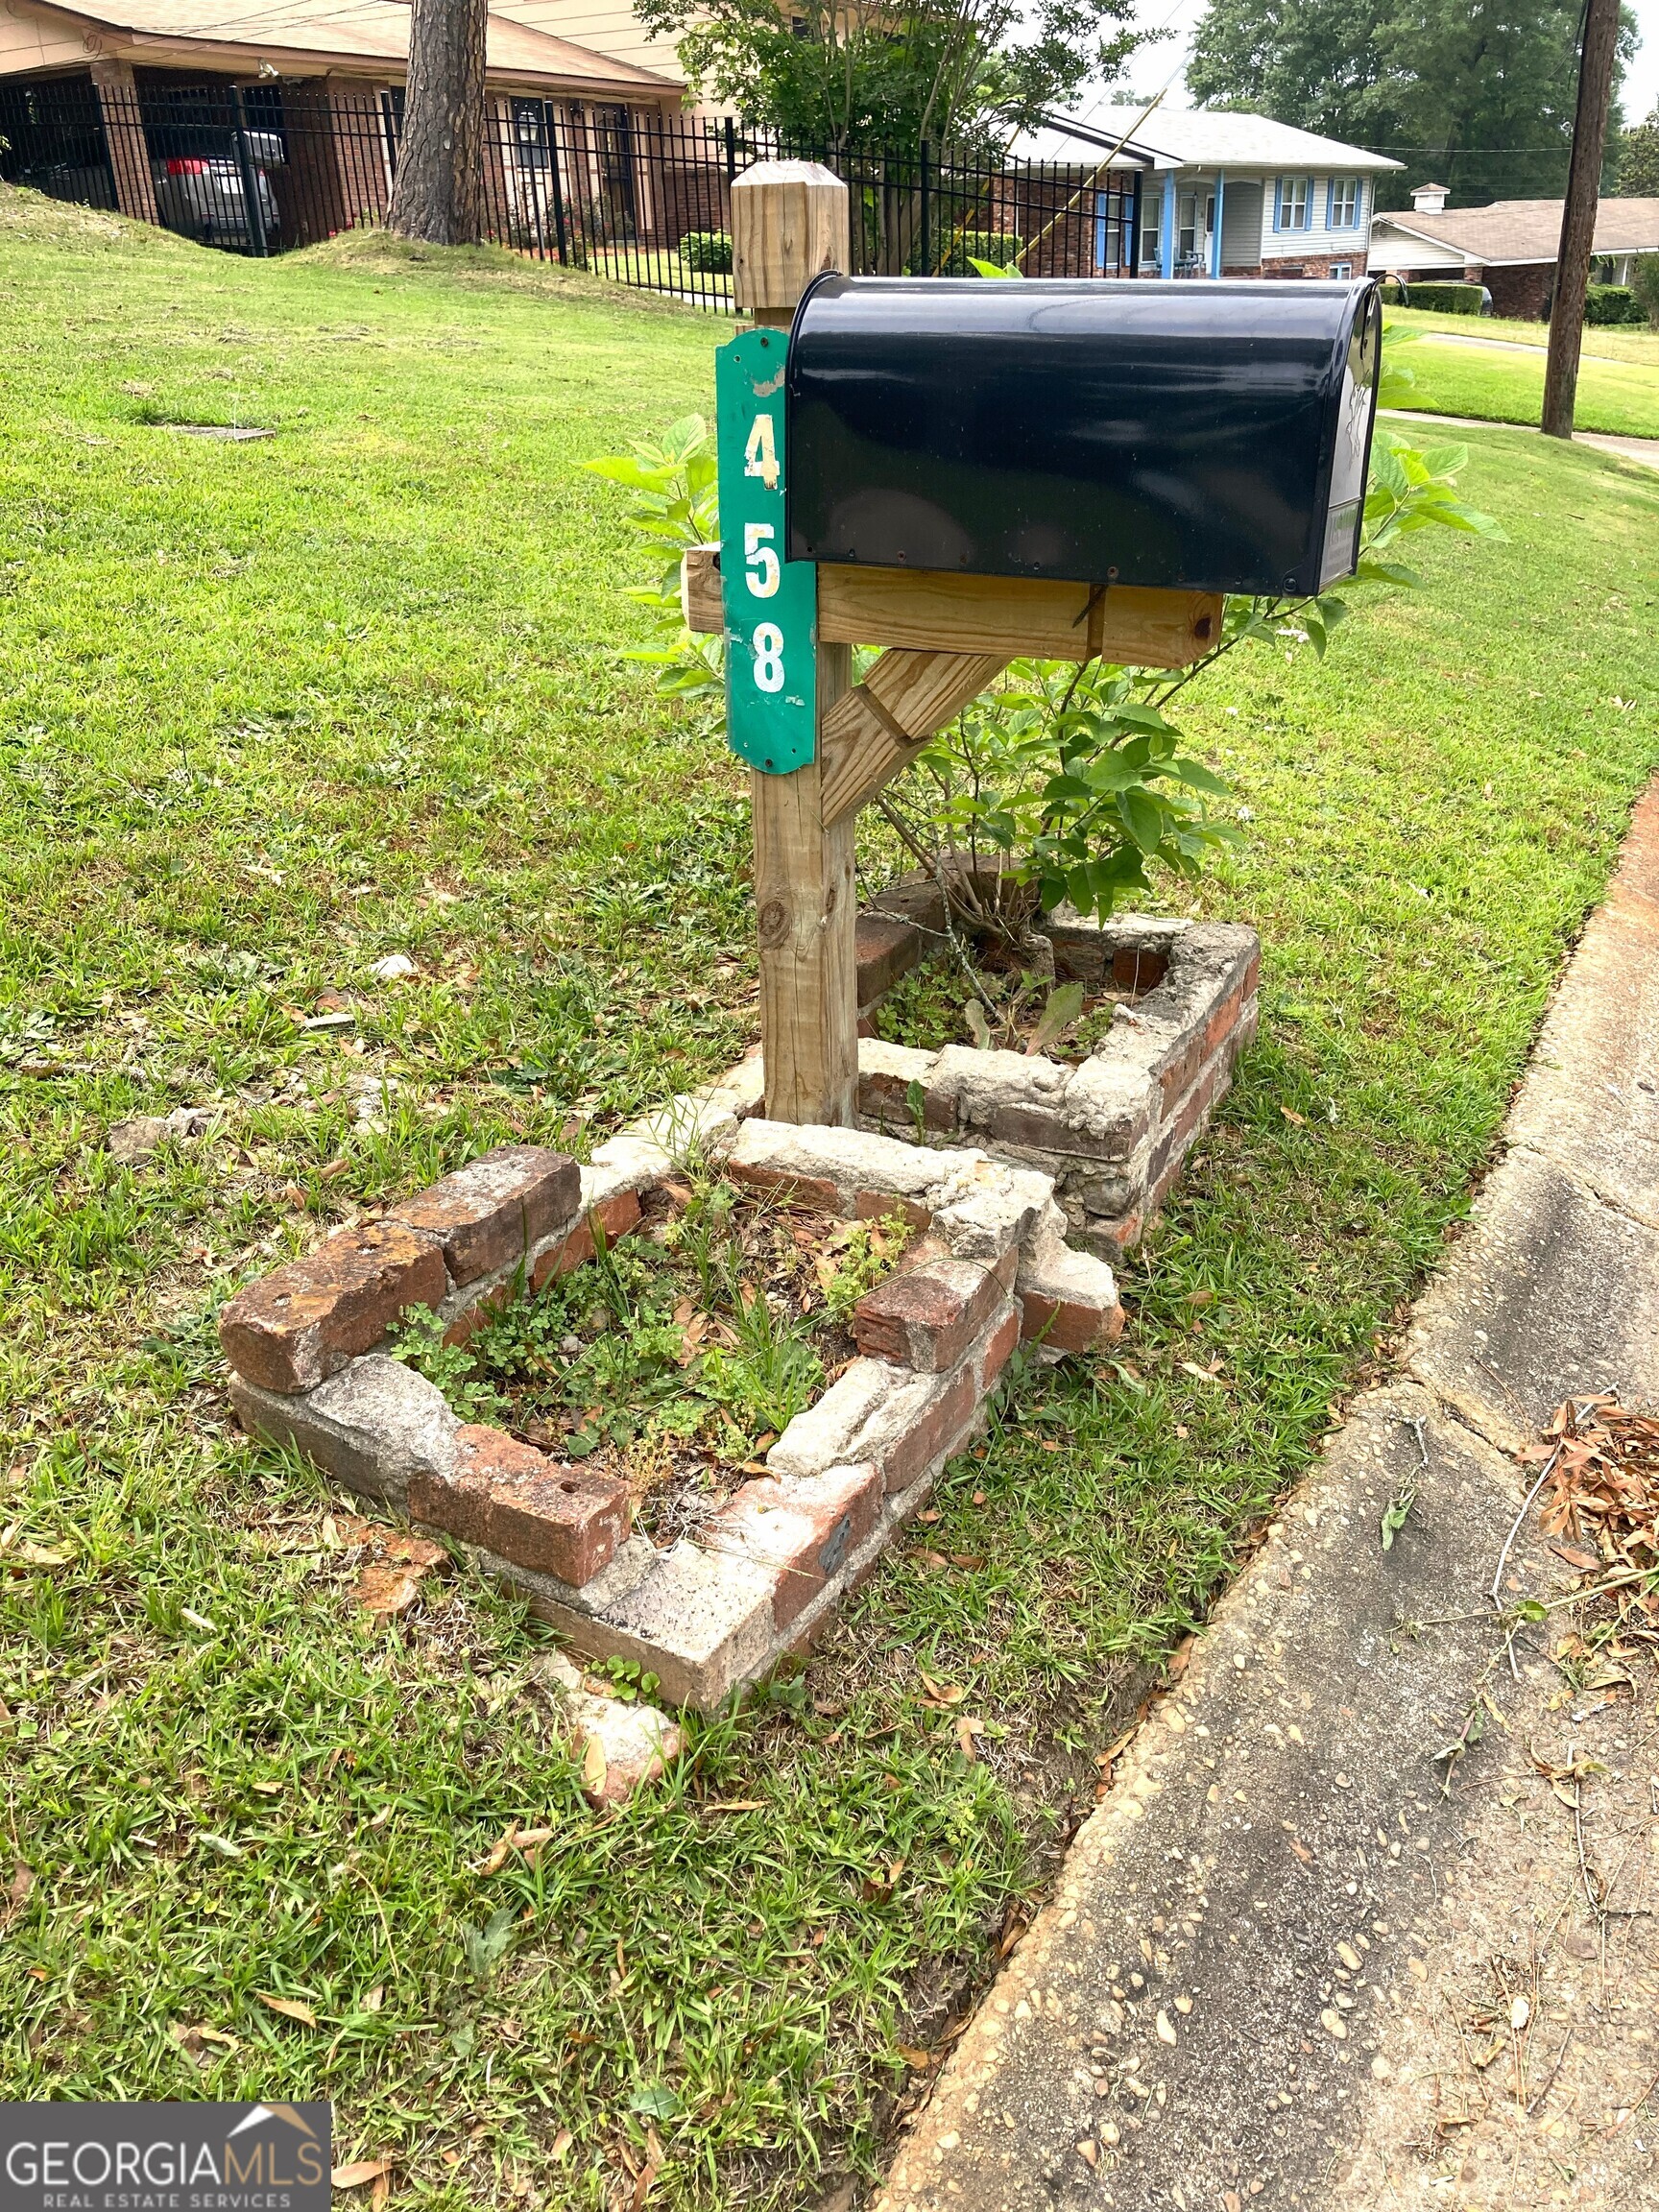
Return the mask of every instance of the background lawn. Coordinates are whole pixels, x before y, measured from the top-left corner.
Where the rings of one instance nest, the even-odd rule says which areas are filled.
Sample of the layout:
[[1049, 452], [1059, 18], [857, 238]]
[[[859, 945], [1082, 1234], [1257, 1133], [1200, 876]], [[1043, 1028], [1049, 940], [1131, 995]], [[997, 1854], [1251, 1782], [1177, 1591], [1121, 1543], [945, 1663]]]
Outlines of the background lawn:
[[[396, 1628], [373, 1632], [344, 1584], [324, 1486], [236, 1434], [223, 1394], [212, 1315], [233, 1286], [322, 1232], [497, 1140], [592, 1129], [719, 1067], [752, 1033], [742, 784], [721, 749], [670, 719], [617, 652], [636, 617], [618, 588], [638, 572], [610, 489], [574, 465], [708, 400], [716, 326], [686, 311], [497, 261], [347, 248], [261, 265], [1, 193], [6, 410], [0, 437], [0, 1719], [14, 1881], [0, 1972], [5, 2096], [333, 2097], [340, 2156], [394, 2156], [394, 2202], [440, 2205], [803, 2205], [831, 2173], [869, 2168], [905, 2088], [1023, 1922], [1127, 1716], [1368, 1372], [1486, 1160], [1548, 990], [1659, 751], [1659, 476], [1503, 431], [1478, 433], [1468, 486], [1510, 538], [1425, 548], [1432, 590], [1356, 615], [1320, 666], [1263, 651], [1194, 687], [1187, 728], [1235, 785], [1247, 842], [1191, 909], [1254, 921], [1265, 939], [1263, 1034], [1166, 1221], [1125, 1273], [1132, 1328], [1112, 1362], [1018, 1380], [996, 1428], [802, 1674], [707, 1726], [672, 1782], [610, 1821], [592, 1816], [528, 1675], [538, 1638], [518, 1608], [457, 1573]], [[214, 1135], [126, 1170], [103, 1142], [124, 1116], [204, 1102], [222, 1116]], [[165, 420], [275, 426], [252, 445], [190, 439]], [[555, 1831], [537, 1858], [486, 1856], [511, 1821]], [[302, 1027], [325, 993], [356, 1009], [349, 1036]], [[420, 962], [417, 983], [376, 985], [369, 965], [396, 949]]]
[[[1433, 332], [1547, 349], [1551, 326], [1543, 321], [1480, 318], [1388, 306], [1384, 311], [1388, 323], [1405, 330]], [[1659, 370], [1659, 332], [1642, 325], [1586, 326], [1583, 332], [1583, 351], [1586, 357], [1649, 365]]]
[[[1531, 424], [1540, 422], [1548, 331], [1542, 325], [1520, 325], [1387, 309], [1386, 325], [1415, 334], [1417, 342], [1397, 349], [1400, 359], [1415, 379], [1409, 405], [1430, 412]], [[1659, 438], [1659, 336], [1637, 330], [1586, 328], [1575, 402], [1575, 426], [1580, 430]], [[1528, 345], [1528, 352], [1470, 341], [1526, 331], [1536, 335], [1514, 343]]]

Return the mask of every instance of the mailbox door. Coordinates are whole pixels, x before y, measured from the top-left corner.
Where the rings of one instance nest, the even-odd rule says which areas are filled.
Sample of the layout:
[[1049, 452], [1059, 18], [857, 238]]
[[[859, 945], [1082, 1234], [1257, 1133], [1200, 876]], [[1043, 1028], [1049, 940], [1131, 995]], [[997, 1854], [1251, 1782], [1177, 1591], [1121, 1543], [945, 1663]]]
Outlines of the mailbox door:
[[1354, 330], [1377, 315], [1369, 283], [826, 278], [809, 289], [797, 313], [789, 352], [789, 550], [794, 559], [1257, 593], [1315, 591], [1346, 537], [1331, 541], [1327, 512], [1339, 455], [1344, 392], [1368, 440], [1377, 379], [1350, 373]]

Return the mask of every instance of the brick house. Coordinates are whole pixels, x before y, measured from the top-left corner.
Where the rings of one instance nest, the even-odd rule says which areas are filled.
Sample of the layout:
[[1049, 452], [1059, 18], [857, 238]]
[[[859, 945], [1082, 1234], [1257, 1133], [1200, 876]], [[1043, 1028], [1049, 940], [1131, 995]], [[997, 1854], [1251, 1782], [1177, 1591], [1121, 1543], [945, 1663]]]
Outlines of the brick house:
[[1140, 230], [1133, 258], [1142, 276], [1208, 277], [1358, 276], [1368, 267], [1368, 232], [1378, 176], [1404, 166], [1390, 157], [1247, 113], [1159, 110], [1144, 118], [1139, 109], [1107, 108], [1080, 121], [1058, 117], [1015, 142], [1013, 158], [1033, 163], [1074, 165], [1080, 179], [1090, 175], [1092, 150], [1112, 157], [1112, 172], [1139, 172]]
[[[406, 74], [410, 11], [400, 0], [10, 0], [0, 12], [0, 136], [11, 143], [1, 158], [6, 178], [214, 241], [202, 183], [252, 158], [264, 174], [219, 189], [242, 227], [250, 205], [262, 205], [270, 248], [307, 243], [383, 214], [389, 201]], [[488, 19], [486, 193], [493, 233], [505, 241], [546, 221], [550, 148], [558, 136], [565, 200], [627, 236], [647, 235], [656, 226], [650, 135], [682, 110], [681, 78], [577, 43], [538, 22], [536, 0], [496, 0]]]
[[[1407, 280], [1466, 280], [1487, 286], [1496, 315], [1518, 319], [1545, 318], [1553, 293], [1563, 208], [1561, 200], [1507, 201], [1467, 209], [1448, 209], [1446, 186], [1431, 183], [1413, 189], [1411, 209], [1377, 215], [1372, 223], [1371, 260], [1373, 268]], [[1593, 249], [1603, 280], [1627, 284], [1636, 259], [1659, 252], [1659, 199], [1602, 198], [1598, 208]]]

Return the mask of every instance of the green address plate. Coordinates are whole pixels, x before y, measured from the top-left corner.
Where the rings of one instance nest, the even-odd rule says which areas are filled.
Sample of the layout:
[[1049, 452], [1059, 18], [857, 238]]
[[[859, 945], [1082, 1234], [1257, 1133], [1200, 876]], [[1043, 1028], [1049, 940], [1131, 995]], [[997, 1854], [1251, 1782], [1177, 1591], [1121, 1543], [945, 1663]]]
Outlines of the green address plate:
[[783, 775], [812, 762], [815, 757], [816, 651], [816, 566], [783, 560], [785, 478], [784, 383], [787, 332], [758, 327], [733, 338], [716, 353], [716, 413], [723, 603], [727, 634], [727, 724], [729, 744], [738, 757], [762, 773]]

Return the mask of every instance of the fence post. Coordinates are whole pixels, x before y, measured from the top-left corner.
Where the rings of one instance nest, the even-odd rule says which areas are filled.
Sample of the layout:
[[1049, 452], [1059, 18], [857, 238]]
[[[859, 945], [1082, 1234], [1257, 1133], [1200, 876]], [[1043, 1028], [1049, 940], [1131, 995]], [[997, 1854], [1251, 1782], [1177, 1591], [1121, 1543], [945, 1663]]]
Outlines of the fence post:
[[564, 201], [559, 160], [557, 114], [552, 102], [544, 102], [544, 107], [549, 156], [549, 182], [554, 217], [557, 256], [561, 265], [567, 265], [566, 230]]
[[252, 253], [259, 258], [269, 254], [262, 202], [259, 196], [259, 179], [248, 140], [246, 109], [242, 87], [233, 84], [230, 89], [236, 156], [243, 191], [245, 225]]
[[925, 138], [920, 141], [920, 213], [921, 253], [918, 274], [928, 275], [934, 274], [934, 258], [931, 242], [929, 152], [929, 142]]
[[[816, 757], [789, 774], [750, 773], [766, 1114], [771, 1118], [797, 1124], [853, 1124], [857, 1077], [855, 923], [853, 813], [831, 827], [824, 822], [822, 735], [824, 717], [851, 685], [850, 647], [821, 642], [816, 649]], [[802, 293], [821, 271], [845, 267], [849, 257], [849, 196], [845, 185], [818, 162], [756, 163], [731, 193], [734, 302], [752, 321], [787, 330]]]

